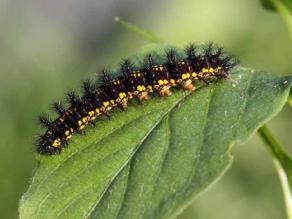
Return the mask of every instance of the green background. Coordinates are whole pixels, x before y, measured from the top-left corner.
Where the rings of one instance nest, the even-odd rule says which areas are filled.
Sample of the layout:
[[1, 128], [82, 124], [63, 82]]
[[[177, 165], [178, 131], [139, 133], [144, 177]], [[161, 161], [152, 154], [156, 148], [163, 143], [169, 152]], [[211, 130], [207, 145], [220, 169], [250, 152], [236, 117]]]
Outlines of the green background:
[[[52, 100], [61, 100], [65, 91], [78, 87], [80, 79], [93, 78], [97, 69], [117, 64], [120, 59], [139, 51], [147, 42], [136, 35], [122, 28], [113, 22], [113, 17], [117, 16], [152, 31], [165, 41], [181, 47], [191, 41], [196, 42], [213, 41], [224, 45], [227, 51], [237, 57], [242, 65], [282, 75], [292, 73], [292, 42], [284, 24], [278, 14], [263, 10], [259, 1], [249, 0], [208, 0], [186, 1], [162, 0], [138, 1], [134, 0], [82, 1], [35, 0], [21, 1], [0, 0], [0, 111], [0, 150], [0, 218], [17, 218], [18, 200], [27, 187], [36, 164], [34, 157], [34, 139], [41, 130], [36, 121], [39, 113], [47, 111]], [[201, 196], [179, 217], [181, 218], [285, 218], [284, 204], [279, 181], [271, 159], [258, 137], [254, 136], [248, 143], [234, 148], [234, 164], [222, 180]], [[291, 153], [292, 109], [286, 106], [282, 112], [269, 123], [269, 127]]]

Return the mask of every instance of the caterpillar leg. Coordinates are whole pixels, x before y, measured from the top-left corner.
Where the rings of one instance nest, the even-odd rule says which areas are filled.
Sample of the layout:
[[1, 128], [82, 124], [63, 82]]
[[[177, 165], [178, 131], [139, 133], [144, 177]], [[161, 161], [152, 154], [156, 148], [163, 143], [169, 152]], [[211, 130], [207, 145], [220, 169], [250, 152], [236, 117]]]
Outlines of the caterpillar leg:
[[147, 93], [149, 92], [145, 92], [141, 93], [138, 97], [138, 101], [141, 103], [142, 103], [149, 100], [150, 98], [149, 94]]
[[193, 84], [191, 80], [187, 80], [183, 82], [182, 85], [183, 89], [189, 92], [193, 92], [197, 89], [196, 88]]
[[172, 94], [172, 90], [171, 92], [170, 87], [166, 86], [168, 87], [164, 87], [161, 91], [160, 89], [159, 94], [162, 96], [171, 96]]

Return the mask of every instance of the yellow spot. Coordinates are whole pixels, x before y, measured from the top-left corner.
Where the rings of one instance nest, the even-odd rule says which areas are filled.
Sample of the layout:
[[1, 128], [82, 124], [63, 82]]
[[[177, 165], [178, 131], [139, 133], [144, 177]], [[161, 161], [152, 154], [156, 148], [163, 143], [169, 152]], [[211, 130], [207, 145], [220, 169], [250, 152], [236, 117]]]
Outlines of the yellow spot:
[[103, 105], [106, 107], [110, 104], [107, 100], [106, 102], [103, 102]]
[[91, 118], [94, 114], [94, 111], [91, 111], [88, 113]]
[[149, 92], [153, 92], [153, 89], [151, 85], [148, 85], [147, 88], [149, 91]]
[[160, 68], [161, 72], [163, 70], [163, 66], [160, 66], [159, 70]]
[[128, 92], [128, 96], [130, 99], [134, 97], [133, 96], [132, 92]]
[[142, 84], [142, 87], [140, 84], [138, 87], [137, 85], [137, 90], [141, 92], [144, 90], [145, 90], [145, 88]]
[[73, 135], [68, 135], [66, 138], [66, 140], [70, 139], [72, 136]]
[[78, 125], [81, 126], [83, 124], [81, 120], [78, 120]]
[[164, 83], [165, 85], [169, 83], [168, 82], [167, 80], [164, 80]]
[[197, 77], [197, 73], [195, 72], [193, 72], [192, 74], [192, 78], [193, 76], [194, 78]]
[[81, 125], [79, 128], [79, 130], [81, 130], [85, 128], [85, 125]]
[[211, 68], [209, 68], [209, 72], [212, 73], [214, 72], [214, 70], [211, 66]]
[[163, 83], [164, 85], [163, 80], [158, 80], [158, 84], [161, 85], [163, 85]]
[[187, 75], [186, 74], [182, 74], [182, 78], [183, 80], [187, 79]]
[[64, 122], [64, 118], [62, 116], [59, 120], [60, 122]]
[[74, 131], [73, 128], [70, 128], [70, 131], [73, 132]]
[[138, 73], [138, 77], [142, 76], [140, 75], [142, 74]]
[[119, 93], [119, 97], [122, 99], [126, 97], [126, 95], [123, 91], [122, 93]]
[[53, 147], [59, 147], [61, 145], [60, 140], [60, 138], [57, 138], [57, 140], [56, 138], [52, 144]]
[[82, 117], [82, 120], [85, 124], [88, 120], [88, 117], [84, 117], [83, 119]]
[[120, 83], [120, 81], [119, 80], [115, 80], [113, 81], [114, 85], [119, 85]]
[[207, 73], [208, 71], [208, 69], [204, 68], [202, 69], [202, 73]]
[[171, 84], [175, 85], [175, 81], [176, 80], [172, 79], [170, 80]]
[[96, 108], [95, 110], [97, 114], [100, 114], [100, 112], [99, 108]]
[[66, 132], [65, 130], [65, 134], [67, 137], [70, 133], [70, 131], [68, 129]]

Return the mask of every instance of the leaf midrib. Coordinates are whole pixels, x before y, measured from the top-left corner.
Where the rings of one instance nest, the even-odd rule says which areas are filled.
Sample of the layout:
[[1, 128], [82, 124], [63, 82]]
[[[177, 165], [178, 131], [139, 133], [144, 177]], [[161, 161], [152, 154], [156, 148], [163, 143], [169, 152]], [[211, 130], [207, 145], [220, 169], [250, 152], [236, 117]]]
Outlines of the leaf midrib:
[[[114, 180], [129, 162], [133, 157], [136, 153], [140, 147], [145, 141], [146, 139], [163, 119], [179, 104], [192, 93], [186, 93], [182, 98], [178, 98], [180, 99], [171, 107], [164, 113], [162, 115], [153, 126], [145, 135], [143, 139], [141, 140], [140, 144], [136, 146], [136, 148], [130, 156], [129, 158], [114, 176], [108, 184], [104, 191], [98, 199], [98, 201], [92, 205], [94, 206], [91, 207], [91, 211], [89, 211], [85, 216], [85, 218], [91, 217], [90, 216], [93, 211], [94, 211], [95, 207], [99, 204], [107, 190], [110, 186]], [[200, 91], [201, 89], [201, 88], [205, 88], [201, 86]], [[142, 117], [146, 116], [147, 115], [143, 115]], [[122, 210], [122, 205], [121, 208]], [[154, 113], [153, 111], [152, 113]]]

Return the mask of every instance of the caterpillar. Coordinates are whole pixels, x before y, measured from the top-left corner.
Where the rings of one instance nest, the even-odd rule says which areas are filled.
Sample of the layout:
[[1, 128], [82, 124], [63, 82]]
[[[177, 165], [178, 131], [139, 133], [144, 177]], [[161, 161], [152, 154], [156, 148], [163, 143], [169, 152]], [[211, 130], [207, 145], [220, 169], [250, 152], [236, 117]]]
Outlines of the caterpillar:
[[71, 137], [76, 133], [84, 134], [84, 129], [89, 125], [94, 126], [100, 116], [110, 117], [109, 113], [113, 108], [117, 107], [123, 110], [127, 108], [129, 100], [135, 99], [141, 103], [149, 100], [154, 95], [164, 97], [170, 96], [175, 88], [180, 88], [188, 92], [194, 92], [196, 88], [196, 83], [207, 85], [220, 79], [228, 79], [230, 75], [230, 71], [237, 63], [237, 61], [224, 53], [222, 47], [215, 48], [211, 42], [206, 47], [203, 52], [198, 52], [198, 47], [191, 44], [180, 54], [174, 49], [168, 49], [160, 60], [166, 60], [161, 63], [157, 63], [157, 59], [149, 53], [145, 58], [145, 63], [140, 68], [136, 66], [128, 59], [123, 60], [120, 67], [119, 73], [116, 77], [112, 77], [109, 71], [104, 68], [101, 72], [101, 77], [102, 85], [97, 85], [92, 83], [88, 80], [82, 82], [82, 88], [83, 92], [81, 97], [74, 92], [69, 92], [66, 96], [70, 107], [65, 108], [60, 102], [53, 103], [53, 109], [59, 115], [53, 122], [46, 116], [41, 115], [38, 121], [47, 128], [46, 132], [37, 139], [37, 151], [41, 154], [52, 155], [61, 152], [62, 148], [69, 144]]

